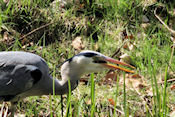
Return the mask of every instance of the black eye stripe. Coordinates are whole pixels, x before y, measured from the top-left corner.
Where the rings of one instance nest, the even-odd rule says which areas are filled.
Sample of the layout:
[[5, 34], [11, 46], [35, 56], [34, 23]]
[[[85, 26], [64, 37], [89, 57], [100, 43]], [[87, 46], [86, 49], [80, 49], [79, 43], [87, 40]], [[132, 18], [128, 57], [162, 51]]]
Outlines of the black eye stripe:
[[67, 61], [71, 62], [72, 60], [75, 56], [79, 56], [92, 57], [98, 55], [95, 53], [88, 52], [90, 53], [80, 53], [66, 60], [65, 63]]
[[96, 63], [108, 63], [106, 61], [100, 60], [96, 60], [92, 62]]
[[98, 55], [96, 53], [92, 53], [88, 52], [90, 53], [81, 53], [76, 56], [81, 56], [82, 55], [86, 57], [92, 57]]

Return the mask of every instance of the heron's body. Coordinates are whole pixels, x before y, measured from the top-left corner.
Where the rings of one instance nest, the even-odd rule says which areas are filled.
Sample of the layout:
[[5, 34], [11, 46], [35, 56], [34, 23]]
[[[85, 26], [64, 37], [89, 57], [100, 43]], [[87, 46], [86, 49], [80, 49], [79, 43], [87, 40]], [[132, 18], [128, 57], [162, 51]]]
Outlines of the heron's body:
[[[18, 99], [23, 98], [29, 96], [34, 96], [52, 94], [53, 84], [53, 79], [50, 75], [49, 73], [49, 69], [44, 59], [39, 56], [35, 54], [24, 52], [0, 52], [0, 101], [18, 101]], [[54, 81], [56, 84], [55, 86], [60, 88], [60, 91], [58, 88], [56, 94], [63, 94], [65, 89], [60, 87], [61, 85], [57, 80]], [[33, 72], [33, 77], [31, 74], [32, 70]], [[61, 90], [64, 89], [63, 91]]]
[[[85, 51], [78, 54], [71, 58], [66, 60], [61, 67], [61, 74], [62, 80], [55, 79], [51, 77], [49, 73], [49, 69], [44, 59], [39, 56], [38, 55], [27, 52], [22, 52], [18, 51], [12, 52], [13, 51], [9, 52], [0, 52], [0, 102], [3, 101], [9, 101], [13, 104], [19, 100], [19, 99], [24, 98], [30, 96], [37, 96], [42, 95], [53, 94], [53, 87], [55, 92], [55, 94], [58, 95], [67, 93], [69, 91], [68, 84], [68, 79], [70, 79], [71, 89], [72, 90], [76, 88], [78, 84], [77, 83], [77, 82], [84, 73], [97, 72], [103, 70], [104, 67], [119, 69], [132, 73], [134, 71], [127, 70], [114, 65], [109, 64], [106, 62], [111, 62], [113, 63], [120, 64], [131, 67], [130, 65], [123, 63], [120, 62], [104, 55], [100, 53], [92, 51]], [[14, 113], [13, 113], [15, 109], [13, 107], [12, 111], [12, 115], [14, 115]]]

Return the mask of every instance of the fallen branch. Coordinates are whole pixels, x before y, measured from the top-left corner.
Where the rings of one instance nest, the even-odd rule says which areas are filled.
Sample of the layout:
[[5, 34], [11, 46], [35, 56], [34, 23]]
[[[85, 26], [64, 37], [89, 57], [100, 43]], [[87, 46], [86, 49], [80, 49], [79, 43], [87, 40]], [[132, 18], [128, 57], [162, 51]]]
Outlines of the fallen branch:
[[8, 105], [4, 113], [4, 117], [8, 117]]
[[[174, 54], [175, 44], [173, 44], [172, 50], [169, 62], [168, 69], [167, 71], [169, 71], [171, 63], [172, 63], [173, 56]], [[174, 36], [174, 38], [175, 38], [175, 37]], [[174, 42], [174, 41], [173, 40], [173, 42]]]
[[5, 107], [5, 102], [3, 102], [0, 113], [0, 117], [2, 117], [3, 113], [4, 105]]
[[147, 100], [146, 102], [144, 98], [139, 91], [134, 88], [133, 90], [137, 93], [147, 108], [152, 117], [153, 117], [153, 115], [151, 110], [147, 104]]
[[[46, 27], [54, 23], [55, 22], [51, 22], [49, 23], [37, 28], [26, 34], [20, 38], [18, 39], [21, 40], [25, 38], [33, 33]], [[11, 42], [14, 43], [16, 41]]]
[[[165, 24], [161, 18], [156, 14], [156, 10], [158, 9], [155, 9], [154, 12], [155, 17], [166, 27], [168, 31], [172, 33], [173, 37], [171, 37], [171, 39], [173, 43], [172, 51], [171, 54], [168, 67], [168, 71], [169, 71], [171, 62], [172, 62], [173, 54], [174, 56], [175, 42], [175, 31], [173, 29], [169, 28], [169, 26]], [[169, 79], [171, 80], [167, 80], [167, 82], [175, 81], [175, 79]], [[160, 82], [157, 84], [162, 84], [165, 82], [163, 81], [164, 82]]]
[[[171, 82], [175, 81], [175, 78], [167, 80], [167, 84], [169, 82]], [[162, 82], [158, 82], [157, 84], [164, 84], [165, 81], [160, 81]], [[150, 84], [146, 86], [151, 86], [151, 84]]]
[[[167, 80], [167, 84], [169, 82], [171, 82], [175, 81], [175, 78]], [[158, 84], [162, 84], [166, 81], [161, 81], [163, 82], [158, 82]]]
[[113, 107], [114, 106], [110, 105], [108, 106], [113, 109], [123, 115], [125, 115], [125, 113], [118, 109]]
[[157, 8], [156, 10], [155, 8], [154, 13], [154, 14], [159, 21], [165, 26], [168, 30], [169, 31], [175, 36], [175, 31], [168, 27], [168, 25], [166, 25], [163, 21], [156, 13]]
[[111, 56], [112, 58], [116, 56], [117, 56], [117, 53], [118, 55], [121, 49], [126, 43], [128, 40], [127, 40], [123, 42], [121, 46], [116, 49], [115, 53]]

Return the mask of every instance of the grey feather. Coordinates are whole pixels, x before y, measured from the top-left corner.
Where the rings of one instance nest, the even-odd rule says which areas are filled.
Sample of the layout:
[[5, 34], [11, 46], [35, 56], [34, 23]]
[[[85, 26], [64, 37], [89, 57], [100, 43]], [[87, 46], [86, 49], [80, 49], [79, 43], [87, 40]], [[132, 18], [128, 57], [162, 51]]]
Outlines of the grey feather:
[[[9, 96], [7, 95], [14, 96], [15, 96], [30, 89], [35, 85], [36, 81], [38, 82], [41, 78], [43, 73], [46, 74], [48, 73], [48, 67], [45, 61], [39, 56], [31, 53], [21, 52], [0, 52], [0, 97]], [[34, 72], [38, 71], [37, 72], [37, 73]], [[40, 75], [39, 73], [40, 71]], [[36, 78], [35, 76], [36, 74]]]
[[[55, 94], [64, 94], [68, 92], [68, 78], [64, 78], [64, 81], [60, 81], [57, 79], [52, 78], [49, 73], [49, 69], [44, 59], [37, 55], [32, 53], [27, 52], [15, 51], [14, 52], [10, 51], [11, 52], [0, 52], [0, 101], [4, 100], [5, 101], [10, 101], [14, 102], [19, 100], [20, 98], [24, 98], [30, 96], [37, 96], [42, 95], [53, 94], [53, 86], [55, 86]], [[78, 75], [75, 81], [72, 77], [71, 84], [72, 90], [76, 88], [77, 86], [77, 79], [79, 79]], [[52, 84], [55, 83], [54, 85]]]

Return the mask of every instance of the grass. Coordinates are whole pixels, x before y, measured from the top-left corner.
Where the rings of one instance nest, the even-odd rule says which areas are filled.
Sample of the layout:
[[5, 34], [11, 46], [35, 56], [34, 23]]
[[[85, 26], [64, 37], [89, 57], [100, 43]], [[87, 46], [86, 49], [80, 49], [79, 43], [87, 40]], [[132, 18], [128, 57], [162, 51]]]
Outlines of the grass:
[[[174, 92], [171, 88], [174, 84], [174, 82], [168, 82], [168, 80], [174, 78], [175, 63], [174, 58], [174, 54], [171, 47], [174, 43], [170, 40], [171, 35], [154, 16], [154, 9], [157, 8], [157, 13], [163, 20], [167, 24], [175, 30], [175, 26], [173, 22], [175, 17], [172, 12], [174, 9], [172, 6], [173, 3], [158, 1], [155, 4], [153, 0], [148, 3], [146, 0], [137, 0], [133, 1], [129, 0], [120, 0], [116, 1], [112, 0], [94, 0], [92, 4], [83, 0], [76, 2], [70, 2], [62, 8], [57, 5], [62, 3], [52, 3], [52, 1], [44, 1], [40, 0], [31, 1], [25, 0], [21, 2], [10, 0], [8, 4], [0, 0], [0, 51], [16, 51], [16, 50], [32, 52], [39, 55], [44, 58], [47, 62], [51, 71], [53, 71], [52, 75], [56, 78], [61, 78], [59, 68], [55, 67], [68, 58], [69, 58], [80, 51], [76, 50], [71, 46], [72, 40], [79, 36], [82, 37], [82, 42], [85, 46], [85, 49], [98, 51], [108, 56], [112, 56], [116, 51], [120, 50], [113, 58], [117, 58], [126, 53], [130, 56], [131, 60], [130, 64], [136, 66], [136, 73], [142, 76], [143, 80], [146, 84], [146, 88], [134, 89], [127, 84], [127, 79], [130, 74], [117, 72], [117, 80], [109, 84], [105, 81], [106, 71], [101, 73], [82, 76], [84, 78], [90, 78], [89, 82], [87, 85], [82, 82], [80, 82], [78, 87], [73, 92], [69, 92], [67, 95], [63, 95], [62, 102], [60, 96], [52, 95], [54, 96], [29, 97], [18, 103], [17, 113], [21, 113], [30, 116], [63, 116], [84, 116], [117, 116], [134, 116], [132, 117], [140, 116], [144, 117], [145, 116], [163, 117], [170, 116], [174, 109], [175, 101]], [[128, 46], [133, 45], [134, 49], [124, 48], [120, 46], [124, 43], [128, 44]], [[150, 20], [146, 23], [143, 23], [143, 16], [146, 16]], [[48, 24], [53, 21], [53, 23], [39, 30], [35, 29]], [[20, 38], [34, 30], [34, 32], [22, 39]], [[114, 105], [108, 100], [110, 99], [114, 100]], [[162, 80], [164, 84], [159, 84]], [[132, 35], [132, 38], [126, 38]], [[61, 111], [63, 107], [64, 112]]]
[[91, 117], [93, 117], [95, 112], [95, 89], [94, 78], [94, 74], [91, 74]]

